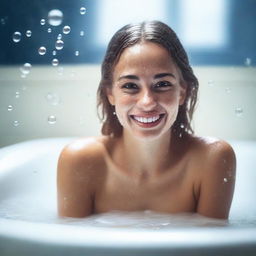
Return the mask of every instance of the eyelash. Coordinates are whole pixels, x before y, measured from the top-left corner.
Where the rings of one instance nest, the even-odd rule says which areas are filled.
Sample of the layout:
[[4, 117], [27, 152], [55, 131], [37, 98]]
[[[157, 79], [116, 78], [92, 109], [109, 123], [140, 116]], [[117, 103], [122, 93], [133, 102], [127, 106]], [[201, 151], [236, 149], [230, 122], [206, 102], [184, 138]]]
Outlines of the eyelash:
[[[161, 81], [159, 82], [158, 82], [152, 86], [153, 90], [154, 90], [159, 92], [168, 90], [174, 85], [168, 81]], [[139, 86], [137, 84], [130, 82], [124, 84], [120, 87], [126, 91], [129, 91], [129, 93], [135, 93], [139, 90]]]

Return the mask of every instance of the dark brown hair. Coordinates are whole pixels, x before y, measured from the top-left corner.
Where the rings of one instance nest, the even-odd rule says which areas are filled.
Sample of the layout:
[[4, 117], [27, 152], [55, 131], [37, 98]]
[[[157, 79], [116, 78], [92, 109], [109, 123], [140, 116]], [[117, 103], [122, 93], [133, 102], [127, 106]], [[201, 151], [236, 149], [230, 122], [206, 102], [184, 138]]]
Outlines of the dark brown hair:
[[160, 45], [167, 50], [181, 72], [182, 78], [187, 85], [186, 96], [184, 104], [179, 107], [178, 116], [171, 129], [176, 133], [180, 134], [187, 133], [194, 133], [194, 132], [191, 126], [191, 122], [196, 102], [197, 102], [198, 82], [189, 63], [188, 57], [184, 49], [175, 32], [167, 25], [159, 21], [150, 21], [126, 25], [116, 32], [110, 41], [101, 67], [101, 79], [97, 93], [97, 105], [98, 109], [101, 108], [102, 114], [100, 118], [103, 123], [102, 130], [101, 129], [103, 135], [107, 135], [120, 136], [122, 133], [122, 127], [117, 118], [113, 113], [114, 109], [112, 105], [109, 102], [107, 96], [107, 89], [112, 87], [112, 76], [114, 68], [118, 61], [122, 53], [125, 49], [143, 41], [145, 42], [149, 41]]

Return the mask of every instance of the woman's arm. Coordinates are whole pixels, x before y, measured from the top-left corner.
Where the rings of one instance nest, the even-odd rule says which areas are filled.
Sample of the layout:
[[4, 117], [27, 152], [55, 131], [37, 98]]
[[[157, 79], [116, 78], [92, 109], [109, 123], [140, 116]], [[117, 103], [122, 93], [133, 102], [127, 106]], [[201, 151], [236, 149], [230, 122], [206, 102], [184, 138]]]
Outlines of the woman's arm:
[[228, 218], [234, 190], [235, 183], [236, 165], [236, 161], [235, 154], [231, 146], [227, 143], [223, 141], [219, 141], [212, 144], [204, 159], [204, 167], [201, 181], [199, 198], [198, 202], [197, 211], [200, 214], [208, 217], [226, 219]]
[[77, 147], [75, 143], [71, 144], [64, 148], [60, 155], [58, 163], [57, 174], [57, 182], [58, 210], [59, 216], [72, 217], [84, 217], [92, 214], [93, 198], [92, 175], [92, 163], [93, 159], [92, 155], [91, 150], [83, 147]]

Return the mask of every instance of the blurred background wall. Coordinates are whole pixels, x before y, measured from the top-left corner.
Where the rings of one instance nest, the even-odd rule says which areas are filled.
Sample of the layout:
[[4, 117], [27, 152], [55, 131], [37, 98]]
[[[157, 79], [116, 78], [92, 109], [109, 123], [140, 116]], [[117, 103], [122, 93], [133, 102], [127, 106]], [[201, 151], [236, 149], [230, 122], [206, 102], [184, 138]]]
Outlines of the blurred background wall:
[[256, 35], [255, 31], [256, 17], [256, 0], [212, 0], [208, 1], [198, 0], [118, 0], [86, 0], [73, 1], [47, 0], [43, 1], [31, 0], [1, 0], [0, 8], [0, 147], [29, 139], [48, 137], [100, 135], [100, 124], [97, 117], [96, 104], [96, 92], [100, 77], [100, 66], [108, 41], [117, 29], [130, 22], [155, 19], [165, 22], [175, 30], [187, 51], [189, 58], [200, 83], [199, 100], [193, 123], [196, 133], [200, 135], [218, 137], [229, 140], [255, 140], [256, 122], [255, 116], [256, 104], [255, 98], [256, 94]]

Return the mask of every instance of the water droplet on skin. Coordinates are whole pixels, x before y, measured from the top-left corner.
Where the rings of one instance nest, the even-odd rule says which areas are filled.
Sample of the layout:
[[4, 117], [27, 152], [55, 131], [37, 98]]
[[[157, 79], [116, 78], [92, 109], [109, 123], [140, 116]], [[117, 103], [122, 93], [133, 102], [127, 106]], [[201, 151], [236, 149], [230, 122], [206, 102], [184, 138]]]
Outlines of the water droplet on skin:
[[80, 31], [80, 36], [84, 36], [84, 31]]
[[75, 56], [79, 56], [79, 51], [75, 51]]
[[64, 45], [64, 42], [61, 40], [57, 40], [55, 46], [56, 49], [59, 50], [63, 49]]
[[63, 14], [62, 11], [61, 11], [57, 9], [52, 9], [54, 10], [49, 11], [48, 16], [48, 23], [53, 26], [59, 26], [62, 22], [63, 18]]
[[241, 107], [237, 107], [235, 110], [235, 113], [237, 117], [241, 117], [243, 114], [243, 109]]
[[49, 93], [46, 95], [46, 99], [49, 104], [54, 105], [58, 105], [60, 103], [60, 99], [58, 95], [54, 93]]
[[14, 126], [16, 127], [20, 125], [19, 121], [15, 120], [13, 123]]
[[21, 33], [19, 32], [14, 32], [13, 37], [13, 41], [16, 43], [20, 42], [21, 38]]
[[25, 63], [20, 69], [22, 73], [22, 74], [27, 75], [30, 73], [31, 69], [31, 67], [32, 67], [30, 63]]
[[85, 7], [81, 7], [80, 10], [80, 14], [83, 15], [86, 13], [86, 8]]
[[45, 55], [46, 51], [46, 48], [42, 46], [38, 49], [39, 56], [40, 55]]
[[244, 63], [246, 67], [247, 65], [247, 67], [251, 66], [252, 63], [251, 58], [246, 58]]
[[56, 117], [54, 115], [50, 115], [48, 118], [48, 123], [51, 124], [55, 124], [56, 122]]
[[63, 29], [63, 33], [65, 34], [69, 34], [71, 30], [72, 29], [68, 26], [64, 26]]
[[12, 111], [13, 110], [13, 106], [11, 105], [9, 105], [7, 109], [8, 111]]
[[58, 59], [54, 58], [52, 61], [52, 66], [58, 66], [59, 64], [59, 63]]
[[30, 30], [27, 30], [26, 32], [26, 36], [29, 37], [31, 37], [32, 33]]
[[47, 30], [48, 33], [51, 33], [52, 31], [51, 27], [50, 29], [49, 27]]
[[213, 80], [209, 80], [208, 83], [209, 86], [214, 86], [214, 81]]
[[41, 25], [45, 25], [46, 21], [45, 19], [41, 19], [40, 22]]

